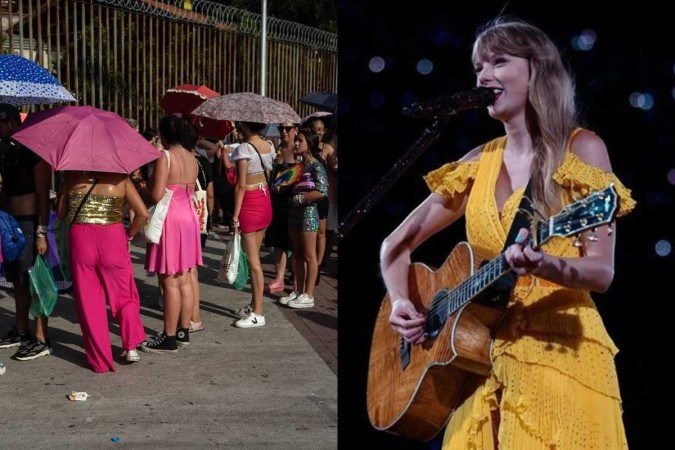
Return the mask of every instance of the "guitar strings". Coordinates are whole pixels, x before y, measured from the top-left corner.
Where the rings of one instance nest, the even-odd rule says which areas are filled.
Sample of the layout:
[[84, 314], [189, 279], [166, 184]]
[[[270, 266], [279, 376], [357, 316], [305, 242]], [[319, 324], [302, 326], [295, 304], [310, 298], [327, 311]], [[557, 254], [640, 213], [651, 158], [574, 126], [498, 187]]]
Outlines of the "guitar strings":
[[[435, 314], [449, 303], [448, 314], [452, 314], [473, 298], [477, 294], [509, 270], [503, 252], [500, 255], [487, 263], [478, 270], [452, 289], [445, 292], [439, 297], [437, 292], [434, 296], [434, 301], [427, 315]], [[536, 224], [537, 232], [537, 242], [541, 244], [550, 238], [553, 230], [560, 228], [564, 232], [566, 226], [576, 230], [575, 234], [599, 224], [606, 223], [603, 213], [594, 212], [594, 208], [589, 208], [589, 204], [597, 201], [594, 197], [599, 197], [604, 200], [604, 191], [591, 194], [584, 199], [573, 203], [564, 208], [564, 214], [559, 214], [553, 217], [550, 230], [547, 222], [540, 221]], [[577, 213], [581, 210], [585, 211], [587, 217], [580, 217], [570, 220], [568, 216], [573, 213]], [[593, 224], [583, 224], [590, 219], [597, 219]], [[561, 236], [566, 237], [571, 235], [566, 233]]]

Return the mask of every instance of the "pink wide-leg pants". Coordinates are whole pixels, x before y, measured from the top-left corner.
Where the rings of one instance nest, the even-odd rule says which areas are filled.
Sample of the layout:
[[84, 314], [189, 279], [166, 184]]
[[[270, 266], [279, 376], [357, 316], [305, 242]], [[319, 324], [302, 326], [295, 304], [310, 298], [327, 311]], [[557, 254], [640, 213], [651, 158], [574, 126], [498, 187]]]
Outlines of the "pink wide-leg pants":
[[119, 326], [123, 349], [128, 350], [135, 349], [145, 338], [145, 333], [140, 316], [140, 301], [131, 263], [125, 231], [122, 224], [105, 225], [83, 224], [73, 224], [70, 229], [69, 240], [71, 273], [73, 285], [73, 291], [87, 359], [94, 372], [115, 371], [109, 332], [106, 298], [112, 314]]

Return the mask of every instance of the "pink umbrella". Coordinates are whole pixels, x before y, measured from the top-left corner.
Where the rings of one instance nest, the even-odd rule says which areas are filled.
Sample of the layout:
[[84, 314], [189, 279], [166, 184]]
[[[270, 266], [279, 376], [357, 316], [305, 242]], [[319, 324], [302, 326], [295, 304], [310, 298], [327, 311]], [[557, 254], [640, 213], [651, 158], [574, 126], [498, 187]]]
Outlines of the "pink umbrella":
[[22, 126], [11, 137], [21, 143], [44, 159], [56, 170], [73, 170], [122, 173], [130, 173], [139, 167], [158, 158], [161, 154], [121, 117], [115, 113], [88, 106], [64, 106], [29, 114]]

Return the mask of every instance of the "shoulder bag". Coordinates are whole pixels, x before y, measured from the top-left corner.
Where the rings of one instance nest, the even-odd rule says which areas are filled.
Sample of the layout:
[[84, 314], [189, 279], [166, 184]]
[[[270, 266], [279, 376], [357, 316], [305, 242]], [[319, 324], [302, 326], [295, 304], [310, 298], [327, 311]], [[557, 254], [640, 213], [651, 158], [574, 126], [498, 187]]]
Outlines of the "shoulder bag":
[[[192, 198], [193, 207], [194, 207], [199, 225], [201, 234], [208, 234], [207, 226], [209, 214], [207, 204], [207, 195], [206, 186], [202, 187], [197, 175], [196, 184], [197, 188], [194, 192]], [[201, 164], [198, 159], [197, 161], [205, 180], [206, 178]]]
[[[173, 192], [166, 188], [163, 196], [158, 203], [149, 208], [148, 211], [150, 216], [144, 228], [144, 234], [147, 241], [154, 244], [159, 243], [162, 233], [164, 223], [170, 204]], [[166, 150], [162, 150], [166, 153], [169, 171], [171, 162], [169, 152]]]

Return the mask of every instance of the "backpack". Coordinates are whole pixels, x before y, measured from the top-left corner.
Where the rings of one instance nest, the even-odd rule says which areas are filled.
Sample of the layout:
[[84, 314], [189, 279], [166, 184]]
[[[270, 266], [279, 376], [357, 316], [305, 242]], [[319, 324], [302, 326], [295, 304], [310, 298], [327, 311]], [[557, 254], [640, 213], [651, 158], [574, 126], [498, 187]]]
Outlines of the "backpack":
[[26, 245], [26, 238], [21, 229], [15, 217], [4, 211], [0, 210], [0, 239], [2, 255], [5, 262], [14, 262], [23, 250]]

